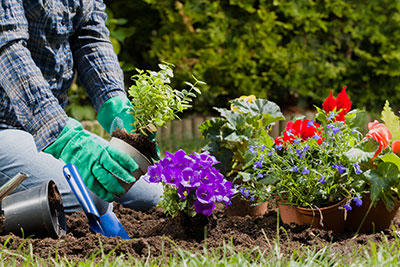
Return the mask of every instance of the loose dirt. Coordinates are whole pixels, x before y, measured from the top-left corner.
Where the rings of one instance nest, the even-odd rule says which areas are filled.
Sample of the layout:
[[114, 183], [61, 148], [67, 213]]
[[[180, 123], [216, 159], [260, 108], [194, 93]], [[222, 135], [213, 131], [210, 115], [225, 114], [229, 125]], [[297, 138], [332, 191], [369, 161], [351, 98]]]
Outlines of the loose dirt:
[[[291, 253], [301, 247], [314, 247], [321, 248], [332, 243], [334, 253], [350, 254], [362, 245], [368, 244], [368, 239], [380, 243], [386, 238], [390, 241], [394, 240], [393, 232], [389, 230], [375, 234], [361, 234], [355, 237], [353, 233], [341, 234], [335, 234], [330, 231], [312, 229], [305, 226], [283, 225], [277, 218], [277, 214], [272, 206], [266, 215], [253, 218], [249, 216], [243, 217], [227, 217], [223, 208], [219, 205], [213, 215], [209, 217], [206, 231], [187, 224], [186, 220], [181, 217], [170, 218], [163, 214], [162, 210], [155, 208], [147, 212], [134, 211], [115, 204], [114, 211], [124, 227], [132, 239], [127, 241], [117, 237], [108, 238], [98, 234], [94, 234], [89, 231], [87, 218], [82, 211], [67, 216], [67, 234], [58, 239], [29, 237], [27, 240], [5, 232], [3, 227], [0, 227], [0, 241], [8, 251], [20, 253], [31, 244], [35, 255], [45, 258], [64, 257], [71, 260], [83, 260], [101, 250], [107, 254], [114, 250], [114, 255], [129, 254], [137, 258], [145, 258], [150, 255], [154, 257], [174, 255], [176, 247], [194, 251], [202, 251], [205, 245], [211, 249], [220, 247], [224, 242], [232, 245], [236, 250], [249, 251], [258, 246], [262, 251], [271, 250], [275, 240], [278, 235], [282, 253]], [[399, 229], [400, 217], [397, 213], [394, 223], [397, 232]], [[4, 219], [0, 217], [0, 226]], [[101, 258], [101, 252], [97, 257]]]

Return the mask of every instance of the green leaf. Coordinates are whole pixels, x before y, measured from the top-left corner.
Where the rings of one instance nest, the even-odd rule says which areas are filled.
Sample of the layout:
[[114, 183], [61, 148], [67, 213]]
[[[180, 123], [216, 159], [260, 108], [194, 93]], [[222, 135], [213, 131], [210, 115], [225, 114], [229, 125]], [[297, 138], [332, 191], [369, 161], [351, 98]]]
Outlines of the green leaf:
[[256, 99], [251, 102], [244, 100], [240, 100], [236, 99], [238, 100], [232, 100], [231, 102], [234, 107], [238, 108], [238, 112], [243, 113], [249, 113], [252, 115], [263, 115], [268, 114], [277, 120], [284, 120], [284, 117], [278, 105], [273, 102], [269, 101], [265, 99]]
[[264, 184], [266, 184], [270, 185], [274, 184], [278, 181], [280, 177], [278, 177], [278, 176], [274, 174], [271, 174], [269, 175], [264, 178], [258, 181]]
[[386, 100], [384, 108], [382, 111], [381, 116], [382, 114], [382, 119], [384, 122], [386, 126], [390, 131], [392, 135], [392, 139], [395, 140], [400, 140], [400, 122], [399, 117], [397, 117], [391, 109], [389, 105], [389, 101], [387, 100]]
[[400, 157], [398, 157], [395, 153], [391, 152], [392, 153], [389, 153], [381, 157], [380, 158], [385, 162], [387, 162], [394, 163], [398, 168], [400, 171]]
[[247, 182], [251, 180], [252, 179], [252, 175], [248, 173], [244, 172], [239, 172], [240, 176], [242, 177], [242, 181], [245, 182]]
[[373, 169], [368, 170], [364, 172], [364, 176], [370, 184], [371, 200], [375, 203], [380, 199], [381, 199], [383, 195], [387, 196], [392, 194], [390, 187], [395, 185], [398, 181], [399, 177], [399, 171], [396, 165], [392, 163], [388, 162], [384, 162], [379, 165], [377, 170]]

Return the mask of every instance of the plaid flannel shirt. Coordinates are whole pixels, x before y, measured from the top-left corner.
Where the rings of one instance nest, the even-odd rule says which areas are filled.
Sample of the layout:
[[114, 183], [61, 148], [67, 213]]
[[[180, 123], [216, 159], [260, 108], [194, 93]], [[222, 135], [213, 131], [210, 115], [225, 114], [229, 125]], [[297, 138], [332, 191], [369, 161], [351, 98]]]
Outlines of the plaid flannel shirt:
[[67, 116], [64, 110], [67, 102], [67, 90], [71, 86], [76, 71], [81, 82], [97, 111], [106, 100], [114, 96], [124, 93], [123, 74], [109, 39], [109, 32], [105, 25], [106, 15], [105, 6], [101, 0], [70, 0], [66, 1], [56, 0], [52, 1], [30, 0], [5, 0], [0, 3], [0, 128], [12, 128], [23, 129], [32, 134], [36, 143], [38, 150], [42, 150], [56, 139], [66, 124]]

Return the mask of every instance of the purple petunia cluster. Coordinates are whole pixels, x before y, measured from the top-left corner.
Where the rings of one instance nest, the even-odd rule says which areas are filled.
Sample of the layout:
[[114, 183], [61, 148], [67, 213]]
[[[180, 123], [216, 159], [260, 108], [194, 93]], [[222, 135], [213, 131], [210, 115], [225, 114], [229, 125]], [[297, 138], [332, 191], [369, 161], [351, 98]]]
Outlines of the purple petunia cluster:
[[167, 156], [148, 168], [147, 173], [143, 178], [150, 183], [157, 183], [161, 182], [166, 185], [172, 186], [177, 188], [177, 193], [180, 199], [185, 199], [189, 197], [194, 197], [194, 209], [196, 213], [201, 213], [207, 216], [210, 216], [215, 207], [215, 202], [223, 202], [228, 206], [235, 191], [232, 187], [232, 182], [226, 180], [224, 177], [213, 165], [220, 163], [207, 151], [200, 153], [195, 153], [188, 155], [181, 149], [174, 154], [167, 152], [165, 153]]

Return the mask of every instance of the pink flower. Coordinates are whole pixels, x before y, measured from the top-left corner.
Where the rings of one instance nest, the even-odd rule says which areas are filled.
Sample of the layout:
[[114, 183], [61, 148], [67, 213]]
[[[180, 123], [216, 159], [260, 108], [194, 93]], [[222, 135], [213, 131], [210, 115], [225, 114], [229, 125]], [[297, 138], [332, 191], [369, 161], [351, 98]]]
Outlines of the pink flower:
[[371, 138], [375, 140], [379, 143], [379, 146], [372, 159], [375, 159], [388, 145], [392, 138], [391, 132], [389, 130], [384, 124], [380, 123], [376, 120], [373, 122], [368, 123], [369, 132], [367, 134], [365, 138]]

